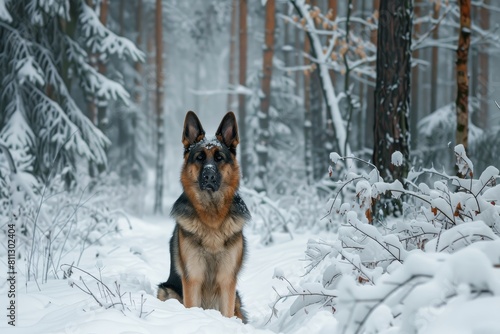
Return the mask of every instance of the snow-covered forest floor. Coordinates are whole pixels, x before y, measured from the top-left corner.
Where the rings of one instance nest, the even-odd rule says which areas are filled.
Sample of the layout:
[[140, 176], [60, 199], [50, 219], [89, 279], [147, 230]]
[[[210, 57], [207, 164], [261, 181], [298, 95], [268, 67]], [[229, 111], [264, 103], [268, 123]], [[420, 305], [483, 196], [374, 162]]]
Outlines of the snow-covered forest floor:
[[[243, 325], [240, 320], [224, 318], [218, 311], [185, 308], [175, 300], [162, 302], [155, 298], [155, 285], [168, 278], [169, 256], [167, 244], [175, 223], [169, 217], [149, 216], [141, 219], [132, 217], [118, 221], [119, 233], [108, 238], [100, 245], [95, 245], [86, 250], [78, 267], [73, 269], [70, 279], [49, 279], [47, 283], [37, 285], [33, 280], [25, 285], [25, 277], [21, 274], [18, 278], [18, 307], [17, 326], [15, 330], [2, 321], [2, 333], [53, 333], [255, 333], [259, 332], [306, 333], [336, 333], [337, 324], [336, 315], [315, 303], [290, 316], [290, 304], [293, 299], [277, 304], [277, 317], [271, 317], [271, 306], [277, 298], [276, 291], [286, 291], [288, 284], [273, 277], [284, 276], [295, 286], [301, 282], [305, 271], [304, 252], [308, 239], [335, 240], [336, 234], [323, 232], [320, 236], [312, 233], [295, 234], [292, 241], [287, 234], [275, 235], [275, 245], [267, 246], [261, 245], [261, 236], [246, 230], [248, 245], [248, 257], [240, 278], [238, 287], [249, 315], [249, 324]], [[500, 320], [497, 313], [500, 305], [500, 296], [468, 301], [467, 295], [471, 293], [464, 284], [459, 295], [444, 309], [437, 305], [421, 310], [418, 320], [422, 329], [419, 333], [470, 333], [495, 334], [500, 332]], [[85, 289], [84, 282], [100, 301], [104, 301], [102, 287], [89, 274], [99, 278], [117, 297], [109, 297], [117, 304], [100, 306], [94, 298], [68, 283], [73, 283]], [[469, 267], [463, 265], [461, 271], [469, 272], [473, 276], [484, 269], [473, 267], [473, 254], [462, 254]], [[381, 329], [387, 326], [383, 310], [379, 310], [376, 319], [371, 321], [368, 328]], [[80, 254], [78, 250], [66, 255], [64, 260], [76, 259]], [[0, 295], [5, 296], [7, 286], [3, 280]], [[500, 282], [498, 269], [492, 281]], [[121, 300], [118, 296], [115, 281], [119, 285]], [[413, 264], [425, 265], [422, 261]]]
[[[329, 312], [324, 311], [309, 319], [279, 325], [275, 319], [267, 323], [272, 313], [269, 304], [277, 297], [272, 287], [284, 285], [281, 281], [272, 278], [276, 267], [282, 268], [287, 275], [298, 279], [303, 272], [304, 248], [310, 235], [298, 235], [292, 240], [286, 235], [273, 246], [265, 247], [260, 244], [260, 236], [249, 232], [247, 238], [249, 248], [247, 260], [239, 280], [239, 288], [249, 319], [249, 324], [244, 326], [239, 319], [226, 319], [216, 310], [186, 309], [176, 301], [161, 302], [156, 297], [156, 284], [165, 281], [169, 274], [169, 259], [168, 243], [175, 223], [168, 217], [152, 217], [121, 219], [118, 224], [120, 232], [107, 238], [101, 245], [94, 245], [86, 250], [78, 267], [100, 279], [115, 293], [115, 281], [120, 285], [122, 300], [114, 298], [119, 304], [112, 307], [98, 305], [96, 299], [68, 283], [73, 282], [85, 289], [81, 278], [98, 299], [104, 300], [96, 280], [75, 268], [69, 279], [49, 279], [47, 283], [26, 282], [22, 270], [23, 264], [19, 262], [17, 327], [13, 328], [2, 321], [0, 325], [1, 332], [30, 333], [232, 333], [270, 332], [281, 328], [287, 332], [320, 332], [323, 327], [331, 330], [336, 321]], [[63, 263], [70, 263], [79, 257], [79, 248], [63, 258]], [[7, 285], [3, 279], [0, 294], [6, 297]]]

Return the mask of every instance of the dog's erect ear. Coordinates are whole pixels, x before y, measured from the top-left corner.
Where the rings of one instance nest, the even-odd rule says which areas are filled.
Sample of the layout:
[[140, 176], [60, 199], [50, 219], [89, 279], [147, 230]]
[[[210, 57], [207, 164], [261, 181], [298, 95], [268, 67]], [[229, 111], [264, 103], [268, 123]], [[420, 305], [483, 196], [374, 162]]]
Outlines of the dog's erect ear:
[[202, 140], [205, 136], [205, 132], [202, 127], [201, 123], [196, 115], [193, 111], [188, 111], [185, 118], [184, 125], [182, 140], [183, 144], [186, 150], [192, 145]]
[[216, 132], [216, 138], [223, 143], [229, 148], [232, 153], [236, 154], [236, 148], [239, 143], [239, 139], [236, 119], [233, 112], [228, 112], [224, 117], [221, 122], [217, 131]]

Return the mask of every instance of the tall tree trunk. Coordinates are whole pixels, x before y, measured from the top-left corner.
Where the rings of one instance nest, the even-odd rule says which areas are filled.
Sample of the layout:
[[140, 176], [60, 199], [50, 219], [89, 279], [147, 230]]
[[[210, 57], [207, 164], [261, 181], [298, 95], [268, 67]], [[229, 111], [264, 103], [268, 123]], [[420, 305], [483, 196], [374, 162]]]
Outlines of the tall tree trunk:
[[[93, 125], [98, 125], [96, 100], [94, 96], [87, 96], [88, 106], [88, 116]], [[90, 54], [90, 65], [94, 68], [98, 70], [99, 70], [97, 63], [97, 59], [99, 58], [99, 54], [92, 54], [94, 53]], [[94, 7], [93, 0], [86, 0], [86, 5], [93, 9]], [[95, 171], [93, 170], [93, 166], [90, 166], [89, 170], [89, 174], [93, 176], [95, 175]]]
[[[77, 6], [70, 6], [69, 11], [69, 20], [67, 21], [60, 19], [62, 29], [65, 34], [71, 38], [74, 38], [78, 23], [78, 15], [79, 15]], [[61, 76], [69, 92], [70, 90], [71, 92], [72, 80], [69, 74], [71, 66], [71, 62], [69, 61], [67, 57], [63, 57], [62, 62]], [[66, 54], [66, 50], [68, 49], [66, 41], [61, 40], [60, 43], [64, 54]]]
[[[478, 93], [479, 79], [479, 48], [481, 45], [471, 45], [469, 50], [468, 65], [470, 68], [468, 75], [469, 81], [469, 95], [477, 98], [479, 97]], [[477, 6], [472, 6], [471, 2], [471, 22], [479, 22], [478, 17], [479, 19], [479, 11]], [[473, 118], [470, 119], [474, 123]]]
[[[155, 110], [156, 100], [155, 93], [152, 88], [155, 81], [156, 81], [156, 77], [153, 80], [153, 74], [156, 76], [155, 71], [155, 59], [154, 40], [154, 36], [153, 29], [149, 29], [147, 35], [147, 43], [146, 47], [147, 53], [147, 63], [148, 73], [145, 86], [146, 86], [147, 97], [146, 110], [149, 111], [148, 124], [148, 128], [153, 129], [156, 125], [155, 118], [156, 120], [156, 114]], [[151, 138], [151, 147], [153, 148], [157, 141], [156, 136], [156, 132], [153, 131]]]
[[[239, 84], [242, 86], [246, 86], [247, 58], [247, 0], [239, 0], [239, 32], [240, 36], [239, 41]], [[246, 95], [240, 94], [238, 98], [239, 130], [240, 134], [240, 148], [241, 156], [240, 160], [241, 166], [241, 170], [243, 178], [248, 177], [248, 169], [249, 163], [247, 149], [246, 107]]]
[[312, 129], [316, 130], [311, 132], [312, 137], [313, 171], [313, 178], [315, 181], [320, 179], [327, 174], [329, 163], [329, 154], [324, 154], [326, 136], [324, 124], [322, 116], [323, 116], [323, 100], [320, 75], [317, 69], [311, 73], [310, 84], [311, 88], [310, 91], [310, 111], [312, 118]]
[[[382, 177], [387, 181], [398, 179], [402, 182], [408, 171], [409, 145], [409, 130], [408, 125], [410, 94], [411, 60], [411, 41], [413, 9], [412, 1], [390, 0], [380, 1], [380, 13], [386, 13], [380, 16], [377, 40], [376, 82], [375, 95], [374, 139], [373, 162], [379, 170]], [[397, 167], [391, 164], [391, 156], [396, 151], [402, 152], [404, 159], [403, 166]]]
[[[310, 92], [311, 86], [310, 82], [311, 80], [311, 73], [310, 69], [304, 70], [304, 93], [303, 91], [304, 99], [303, 97], [304, 105], [304, 141], [306, 178], [307, 184], [312, 184], [314, 172], [313, 164], [313, 160], [312, 153], [313, 149], [312, 140], [313, 142], [312, 133], [312, 121]], [[310, 42], [306, 35], [304, 41], [304, 54], [309, 56], [310, 52]], [[310, 58], [304, 57], [303, 61], [305, 66], [310, 66]]]
[[[142, 77], [142, 66], [141, 62], [137, 61], [134, 66], [136, 73], [135, 87], [136, 86], [134, 97], [134, 100], [138, 107], [140, 108], [142, 100], [141, 93], [142, 88], [143, 84]], [[143, 4], [142, 0], [138, 0], [137, 6], [136, 25], [137, 34], [136, 45], [140, 48], [142, 48], [143, 38]], [[121, 1], [124, 2], [124, 0]]]
[[[436, 46], [432, 47], [431, 70], [431, 113], [438, 109], [437, 97], [439, 92], [440, 85], [438, 84], [439, 76], [439, 48]], [[439, 18], [439, 11], [441, 6], [438, 1], [435, 1], [433, 5], [433, 19], [436, 20]], [[439, 24], [434, 30], [432, 34], [434, 40], [437, 40], [439, 37]]]
[[[479, 69], [478, 86], [480, 102], [480, 107], [477, 113], [477, 119], [476, 124], [485, 130], [488, 126], [489, 106], [488, 96], [489, 76], [489, 55], [487, 50], [481, 49], [479, 52]], [[478, 23], [482, 29], [487, 29], [490, 25], [490, 15], [488, 9], [481, 7], [479, 10], [479, 18]], [[489, 5], [490, 0], [484, 0], [485, 5]]]
[[[356, 114], [355, 124], [356, 122], [357, 126], [353, 129], [352, 133], [356, 139], [357, 146], [353, 148], [354, 152], [356, 150], [362, 152], [365, 145], [366, 123], [364, 120], [366, 119], [366, 107], [365, 98], [366, 88], [365, 90], [366, 82], [359, 82], [359, 110]], [[361, 0], [360, 8], [360, 12], [362, 17], [366, 17], [366, 2]], [[366, 28], [362, 28], [362, 34], [366, 34]]]
[[[299, 29], [294, 29], [294, 52], [295, 56], [294, 58], [295, 62], [295, 66], [300, 66], [301, 64], [301, 59], [300, 38]], [[301, 95], [300, 84], [301, 80], [299, 79], [301, 78], [300, 71], [295, 71], [295, 93], [296, 97]], [[303, 37], [306, 38], [308, 37]]]
[[[411, 91], [410, 116], [410, 129], [412, 144], [413, 149], [416, 149], [419, 141], [418, 134], [419, 107], [419, 81], [420, 83], [419, 76], [420, 66], [418, 65], [412, 67], [411, 87], [414, 87]], [[415, 18], [420, 18], [422, 11], [422, 0], [414, 0], [414, 10]], [[421, 29], [421, 23], [414, 25], [414, 32], [416, 36], [420, 35]], [[418, 49], [413, 52], [413, 58], [420, 58], [420, 53]]]
[[[290, 42], [290, 37], [289, 26], [291, 25], [285, 23], [283, 27], [283, 45], [287, 47], [288, 49]], [[284, 62], [284, 66], [285, 68], [291, 65], [290, 58], [290, 52], [289, 50], [285, 50], [285, 48], [282, 48], [282, 53]], [[288, 2], [284, 2], [283, 5], [283, 15], [287, 15], [288, 6]], [[284, 75], [287, 77], [290, 77], [290, 71], [285, 71]]]
[[[322, 111], [323, 107], [322, 100], [321, 79], [319, 75], [319, 71], [315, 70], [310, 72], [310, 109], [312, 125], [312, 129], [316, 129], [316, 131], [311, 131], [312, 162], [313, 170], [313, 180], [317, 180], [327, 173], [329, 162], [329, 154], [323, 156], [323, 150], [324, 148], [322, 144], [326, 141], [325, 134], [325, 129], [323, 126]], [[318, 0], [311, 0], [312, 8], [318, 7]], [[315, 22], [315, 26], [317, 29], [317, 22]]]
[[[106, 107], [98, 105], [96, 97], [92, 96], [88, 102], [89, 114], [89, 118], [93, 124], [99, 128], [105, 134], [106, 122]], [[90, 58], [90, 62], [93, 67], [101, 74], [105, 74], [106, 70], [106, 67], [103, 62], [99, 60], [100, 56], [97, 52], [96, 54], [91, 54]], [[105, 27], [107, 23], [108, 4], [108, 0], [103, 0], [100, 4], [100, 11], [99, 20]], [[103, 164], [98, 165], [94, 163], [90, 162], [89, 165], [89, 174], [92, 178], [104, 171], [106, 166]], [[93, 0], [86, 0], [87, 5], [92, 8], [94, 8], [94, 4]]]
[[[108, 120], [107, 117], [107, 106], [98, 106], [97, 115], [97, 121], [98, 127], [104, 134], [107, 127]], [[100, 19], [101, 23], [105, 26], [107, 25], [107, 18], [108, 14], [109, 4], [108, 0], [102, 0], [100, 7]], [[98, 62], [98, 67], [99, 73], [104, 74], [106, 73], [106, 65], [102, 61]]]
[[[200, 91], [201, 77], [201, 64], [203, 60], [204, 55], [199, 52], [198, 52], [195, 58], [195, 73], [194, 78], [195, 82], [194, 84], [196, 93]], [[195, 109], [198, 114], [201, 114], [200, 105], [200, 100], [201, 98], [199, 94], [192, 94], [194, 101], [194, 111]]]
[[[324, 144], [324, 156], [329, 158], [329, 154], [334, 150], [334, 144], [336, 140], [335, 136], [335, 132], [332, 115], [328, 108], [323, 108], [325, 109], [326, 129], [326, 138]], [[337, 0], [328, 0], [328, 11], [331, 11], [331, 20], [334, 21], [338, 15]], [[332, 68], [329, 70], [330, 80], [333, 86], [335, 82], [335, 74]], [[328, 45], [332, 41], [333, 37], [329, 37]]]
[[[374, 110], [373, 108], [375, 105], [375, 87], [372, 85], [368, 85], [367, 90], [367, 110]], [[370, 117], [366, 117], [366, 123], [367, 121], [366, 127], [368, 131], [366, 137], [369, 138], [374, 135], [373, 130], [375, 128], [374, 119], [369, 112]], [[372, 10], [374, 15], [378, 16], [379, 21], [380, 19], [380, 15], [374, 13], [378, 13], [380, 5], [380, 0], [372, 0]], [[378, 28], [371, 31], [370, 40], [373, 45], [377, 46], [377, 40]], [[371, 142], [371, 139], [366, 141]]]
[[467, 151], [468, 145], [468, 118], [469, 114], [468, 109], [468, 96], [469, 92], [468, 75], [468, 56], [470, 44], [471, 24], [471, 0], [459, 0], [460, 14], [460, 27], [457, 54], [456, 68], [457, 86], [456, 111], [457, 117], [456, 140], [455, 145], [462, 144]]
[[[142, 95], [141, 97], [142, 89], [142, 64], [138, 60], [134, 65], [136, 76], [134, 97], [134, 101], [136, 105], [136, 109], [132, 115], [132, 133], [134, 134], [131, 139], [130, 161], [134, 161], [135, 165], [132, 171], [132, 179], [139, 182], [142, 178], [139, 174], [139, 164], [137, 154], [140, 150], [138, 145], [136, 133], [137, 133], [137, 127], [139, 118], [139, 114], [142, 110]], [[136, 44], [140, 49], [142, 46], [143, 24], [143, 5], [142, 0], [138, 0], [137, 4], [136, 23], [136, 29], [137, 35]], [[122, 4], [126, 1], [122, 0]]]
[[264, 191], [267, 186], [267, 170], [269, 142], [270, 135], [269, 130], [269, 112], [271, 101], [271, 82], [273, 62], [274, 46], [275, 20], [275, 0], [267, 0], [266, 5], [265, 34], [265, 44], [263, 52], [263, 73], [261, 85], [261, 89], [263, 93], [260, 103], [259, 124], [259, 134], [257, 144], [258, 167], [257, 176], [258, 181], [255, 185], [256, 191]]
[[[120, 175], [123, 180], [131, 181], [131, 175], [135, 165], [134, 148], [134, 136], [129, 133], [135, 134], [135, 132], [129, 132], [129, 123], [131, 123], [132, 119], [121, 117], [116, 119], [114, 126], [116, 127], [117, 137], [117, 142], [119, 143], [118, 152], [120, 161], [126, 161], [129, 163], [119, 170]], [[124, 18], [125, 14], [125, 0], [118, 0], [118, 27], [120, 36], [124, 36], [125, 32], [125, 22]], [[120, 72], [124, 73], [125, 64], [120, 64], [118, 68]], [[132, 113], [131, 117], [133, 117]]]
[[[234, 89], [236, 84], [235, 62], [236, 60], [236, 42], [237, 24], [238, 4], [238, 0], [232, 0], [231, 20], [230, 37], [229, 65], [229, 77], [228, 81], [230, 89]], [[227, 97], [227, 108], [226, 106], [227, 111], [232, 110], [233, 106], [233, 100], [234, 94], [229, 93]]]
[[156, 84], [156, 101], [157, 123], [157, 150], [156, 173], [155, 196], [154, 213], [162, 213], [163, 186], [164, 174], [163, 176], [164, 158], [164, 126], [163, 93], [164, 89], [163, 66], [163, 61], [162, 14], [162, 0], [156, 0], [155, 17], [156, 56], [156, 73], [157, 77]]
[[[119, 5], [119, 18], [118, 18], [120, 30], [119, 29], [120, 36], [124, 36], [125, 32], [124, 18], [125, 10], [125, 0], [120, 0]], [[137, 15], [139, 14], [138, 12]], [[138, 0], [140, 1], [142, 0]]]

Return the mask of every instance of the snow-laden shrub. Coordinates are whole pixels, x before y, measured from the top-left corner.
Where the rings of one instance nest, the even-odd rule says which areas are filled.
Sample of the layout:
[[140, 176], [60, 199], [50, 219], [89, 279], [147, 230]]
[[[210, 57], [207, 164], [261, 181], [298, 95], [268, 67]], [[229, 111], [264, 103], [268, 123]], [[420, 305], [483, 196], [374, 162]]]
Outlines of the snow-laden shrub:
[[[21, 227], [26, 238], [19, 246], [27, 258], [27, 280], [39, 279], [43, 282], [50, 277], [60, 278], [61, 274], [60, 264], [63, 260], [72, 262], [78, 265], [85, 251], [91, 246], [105, 242], [110, 235], [119, 232], [116, 219], [124, 215], [116, 207], [117, 203], [112, 202], [108, 189], [99, 186], [91, 190], [86, 187], [79, 187], [70, 192], [62, 191], [56, 186], [43, 189], [38, 202], [24, 207], [25, 213], [22, 217], [24, 221], [20, 222], [16, 225]], [[74, 248], [78, 249], [78, 258], [67, 258], [66, 254], [74, 254]], [[53, 184], [61, 184], [60, 178], [56, 177]]]
[[97, 260], [96, 267], [99, 273], [93, 274], [76, 266], [62, 263], [61, 267], [64, 271], [63, 278], [67, 280], [70, 287], [75, 288], [92, 297], [98, 306], [107, 309], [113, 308], [121, 311], [123, 315], [134, 315], [144, 319], [151, 314], [154, 310], [147, 310], [144, 306], [147, 299], [143, 294], [154, 294], [148, 283], [144, 282], [145, 289], [140, 293], [140, 301], [136, 300], [137, 294], [123, 291], [122, 285], [118, 279], [113, 279], [102, 275], [103, 264], [101, 260]]
[[331, 196], [337, 186], [326, 180], [322, 180], [311, 186], [305, 185], [298, 186], [288, 193], [280, 195], [269, 196], [264, 192], [260, 193], [252, 189], [244, 187], [240, 187], [240, 193], [243, 197], [252, 215], [252, 219], [250, 227], [255, 233], [261, 235], [261, 243], [265, 245], [273, 244], [277, 236], [284, 233], [288, 236], [287, 239], [293, 239], [294, 233], [300, 233], [313, 230], [317, 232], [330, 230], [336, 227], [322, 219], [324, 203], [326, 202], [323, 198], [326, 196]]
[[[119, 196], [119, 192], [107, 182], [89, 183], [85, 186], [76, 185], [72, 190], [66, 190], [64, 179], [64, 169], [61, 174], [57, 174], [48, 182], [43, 185], [38, 184], [29, 173], [22, 173], [15, 169], [11, 169], [8, 177], [2, 181], [6, 186], [6, 197], [9, 201], [2, 201], [5, 210], [0, 211], [0, 219], [10, 224], [14, 224], [16, 233], [16, 256], [26, 264], [24, 275], [28, 281], [33, 280], [40, 284], [51, 278], [60, 278], [62, 272], [60, 265], [63, 261], [78, 264], [84, 253], [90, 246], [104, 242], [109, 235], [118, 232], [117, 219], [125, 215], [118, 209], [123, 202], [123, 193]], [[69, 254], [77, 256], [69, 258]], [[113, 180], [112, 176], [105, 179]]]
[[[422, 119], [418, 123], [418, 149], [417, 154], [422, 161], [422, 166], [428, 166], [433, 165], [442, 168], [443, 166], [450, 167], [442, 162], [451, 160], [453, 152], [448, 148], [450, 147], [449, 138], [454, 138], [456, 130], [456, 104], [454, 101], [439, 108]], [[474, 124], [473, 120], [480, 107], [478, 99], [471, 97], [468, 104], [469, 114], [469, 133], [468, 138], [470, 147], [476, 147], [484, 136], [484, 130]], [[490, 160], [489, 164], [494, 163], [496, 160]], [[488, 136], [494, 139], [495, 136]]]
[[[334, 312], [339, 323], [340, 333], [378, 333], [389, 332], [414, 333], [435, 328], [439, 322], [434, 322], [440, 313], [446, 313], [449, 307], [473, 307], [473, 301], [487, 305], [500, 296], [499, 272], [500, 262], [500, 185], [496, 185], [500, 171], [492, 165], [476, 175], [472, 161], [466, 155], [462, 145], [456, 145], [454, 152], [460, 177], [451, 175], [433, 169], [412, 170], [402, 184], [398, 181], [385, 183], [373, 165], [368, 172], [348, 172], [339, 183], [339, 191], [329, 203], [330, 220], [342, 219], [337, 238], [333, 240], [309, 240], [305, 254], [309, 262], [303, 279], [296, 284], [281, 275], [274, 275], [288, 283], [287, 292], [278, 292], [277, 302], [272, 305], [273, 314], [279, 314], [277, 303], [287, 298], [295, 299], [290, 306], [290, 317], [325, 308]], [[403, 201], [404, 216], [398, 218], [388, 217], [379, 225], [371, 225], [371, 208], [382, 194], [389, 194]], [[334, 164], [343, 162], [346, 158], [334, 153], [330, 157]], [[399, 163], [400, 159], [395, 155], [392, 162]]]
[[479, 170], [483, 170], [489, 165], [493, 163], [498, 160], [498, 156], [500, 156], [500, 136], [497, 134], [500, 133], [500, 126], [493, 126], [483, 132], [483, 134], [469, 145], [469, 155], [472, 157], [476, 164], [476, 166]]
[[[452, 254], [442, 253], [427, 254], [420, 251], [412, 252], [404, 263], [396, 265], [388, 272], [379, 277], [373, 284], [360, 285], [349, 279], [342, 279], [338, 286], [338, 319], [340, 323], [341, 333], [381, 333], [393, 326], [400, 333], [424, 332], [437, 326], [431, 322], [441, 312], [445, 312], [447, 306], [472, 306], [471, 301], [481, 298], [500, 298], [500, 282], [498, 278], [498, 270], [493, 267], [500, 265], [500, 240], [497, 236], [495, 240], [473, 244]], [[481, 332], [482, 324], [471, 321], [468, 326], [473, 332]], [[447, 332], [453, 332], [450, 328], [446, 328]]]
[[280, 206], [278, 202], [271, 199], [264, 193], [259, 193], [253, 189], [241, 188], [239, 193], [244, 197], [245, 202], [251, 213], [253, 218], [251, 228], [262, 236], [261, 243], [265, 245], [268, 245], [274, 242], [273, 232], [284, 232], [289, 234], [293, 240], [293, 235], [289, 226], [294, 216], [294, 212], [288, 212]]

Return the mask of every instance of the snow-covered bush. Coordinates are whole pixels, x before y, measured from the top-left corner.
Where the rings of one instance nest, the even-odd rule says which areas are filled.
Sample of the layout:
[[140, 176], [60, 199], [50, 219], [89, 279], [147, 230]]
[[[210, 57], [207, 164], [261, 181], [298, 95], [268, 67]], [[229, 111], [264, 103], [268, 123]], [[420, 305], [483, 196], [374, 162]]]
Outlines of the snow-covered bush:
[[56, 175], [42, 187], [33, 189], [31, 182], [30, 174], [23, 175], [13, 171], [7, 181], [10, 201], [2, 204], [8, 208], [9, 215], [0, 216], [4, 220], [15, 224], [17, 242], [16, 252], [18, 259], [25, 262], [24, 275], [28, 281], [33, 280], [39, 283], [45, 282], [50, 278], [61, 278], [60, 264], [64, 261], [78, 264], [86, 250], [93, 245], [100, 244], [105, 241], [107, 237], [118, 232], [117, 219], [125, 216], [120, 208], [127, 193], [118, 194], [116, 188], [105, 182], [89, 183], [85, 186], [77, 186], [72, 190], [65, 190], [64, 172]]
[[[394, 265], [387, 273], [382, 275], [372, 284], [360, 285], [349, 279], [342, 279], [337, 287], [339, 296], [337, 307], [339, 311], [337, 317], [341, 325], [341, 333], [383, 333], [391, 327], [401, 333], [439, 333], [439, 322], [435, 321], [441, 313], [446, 313], [446, 308], [465, 308], [471, 315], [467, 315], [466, 327], [460, 329], [467, 333], [480, 332], [489, 326], [479, 321], [472, 316], [475, 306], [480, 305], [487, 314], [488, 305], [497, 305], [500, 295], [500, 284], [498, 269], [493, 268], [500, 266], [500, 240], [497, 235], [494, 241], [479, 242], [451, 254], [445, 253], [428, 254], [418, 251], [410, 254], [403, 264]], [[441, 328], [441, 332], [457, 332], [449, 327]], [[490, 328], [500, 328], [498, 324]]]
[[324, 204], [327, 198], [332, 196], [337, 186], [327, 180], [321, 180], [310, 186], [303, 185], [290, 189], [285, 194], [270, 196], [263, 192], [259, 193], [252, 189], [244, 187], [240, 188], [240, 192], [244, 199], [252, 215], [252, 220], [250, 224], [250, 229], [262, 237], [261, 241], [265, 246], [273, 243], [278, 235], [285, 234], [288, 236], [285, 240], [292, 239], [295, 233], [302, 233], [308, 231], [318, 232], [331, 230], [335, 227], [326, 220], [322, 220]]
[[123, 315], [127, 315], [132, 314], [144, 319], [155, 310], [147, 310], [144, 306], [147, 299], [144, 297], [144, 293], [152, 294], [152, 291], [143, 291], [140, 295], [140, 301], [136, 301], [131, 292], [123, 291], [120, 282], [116, 279], [103, 278], [102, 271], [103, 265], [101, 260], [97, 260], [96, 266], [98, 270], [99, 274], [94, 275], [87, 271], [82, 269], [77, 266], [65, 264], [61, 265], [63, 271], [63, 278], [67, 280], [69, 285], [73, 288], [77, 288], [84, 293], [92, 297], [99, 307], [106, 309], [114, 308], [120, 310]]
[[493, 163], [498, 160], [498, 156], [500, 156], [500, 136], [497, 134], [500, 133], [500, 126], [493, 126], [483, 132], [476, 140], [469, 145], [469, 154], [475, 162], [476, 167], [480, 170], [486, 169], [487, 166]]
[[[449, 138], [454, 138], [456, 127], [456, 104], [454, 101], [436, 110], [420, 120], [418, 123], [418, 128], [419, 148], [417, 153], [422, 162], [423, 167], [433, 165], [440, 168], [444, 167], [443, 162], [451, 160], [453, 152], [449, 148]], [[469, 133], [468, 140], [471, 147], [475, 146], [479, 143], [480, 139], [484, 135], [484, 131], [473, 123], [474, 115], [478, 112], [480, 105], [479, 101], [475, 98], [469, 98]], [[494, 164], [494, 159], [489, 162]]]
[[[462, 145], [457, 145], [454, 150], [459, 177], [432, 169], [412, 170], [402, 184], [398, 181], [386, 184], [373, 166], [369, 172], [348, 172], [339, 185], [340, 191], [330, 202], [328, 215], [332, 221], [342, 220], [335, 240], [309, 240], [305, 254], [309, 262], [304, 280], [290, 285], [286, 293], [280, 292], [277, 300], [281, 301], [283, 296], [296, 297], [289, 314], [305, 313], [322, 308], [336, 313], [341, 333], [380, 333], [392, 330], [403, 333], [414, 333], [431, 329], [438, 331], [438, 317], [452, 307], [473, 308], [475, 304], [490, 305], [500, 296], [499, 268], [500, 264], [500, 199], [499, 170], [491, 165], [476, 177], [472, 161], [468, 158]], [[387, 193], [402, 200], [404, 212], [402, 217], [388, 217], [378, 224], [373, 225], [371, 211], [373, 204], [382, 195]], [[334, 164], [341, 164], [346, 158], [332, 152], [331, 159]], [[397, 153], [393, 158], [393, 163], [400, 163]], [[273, 304], [273, 314], [279, 313]]]

